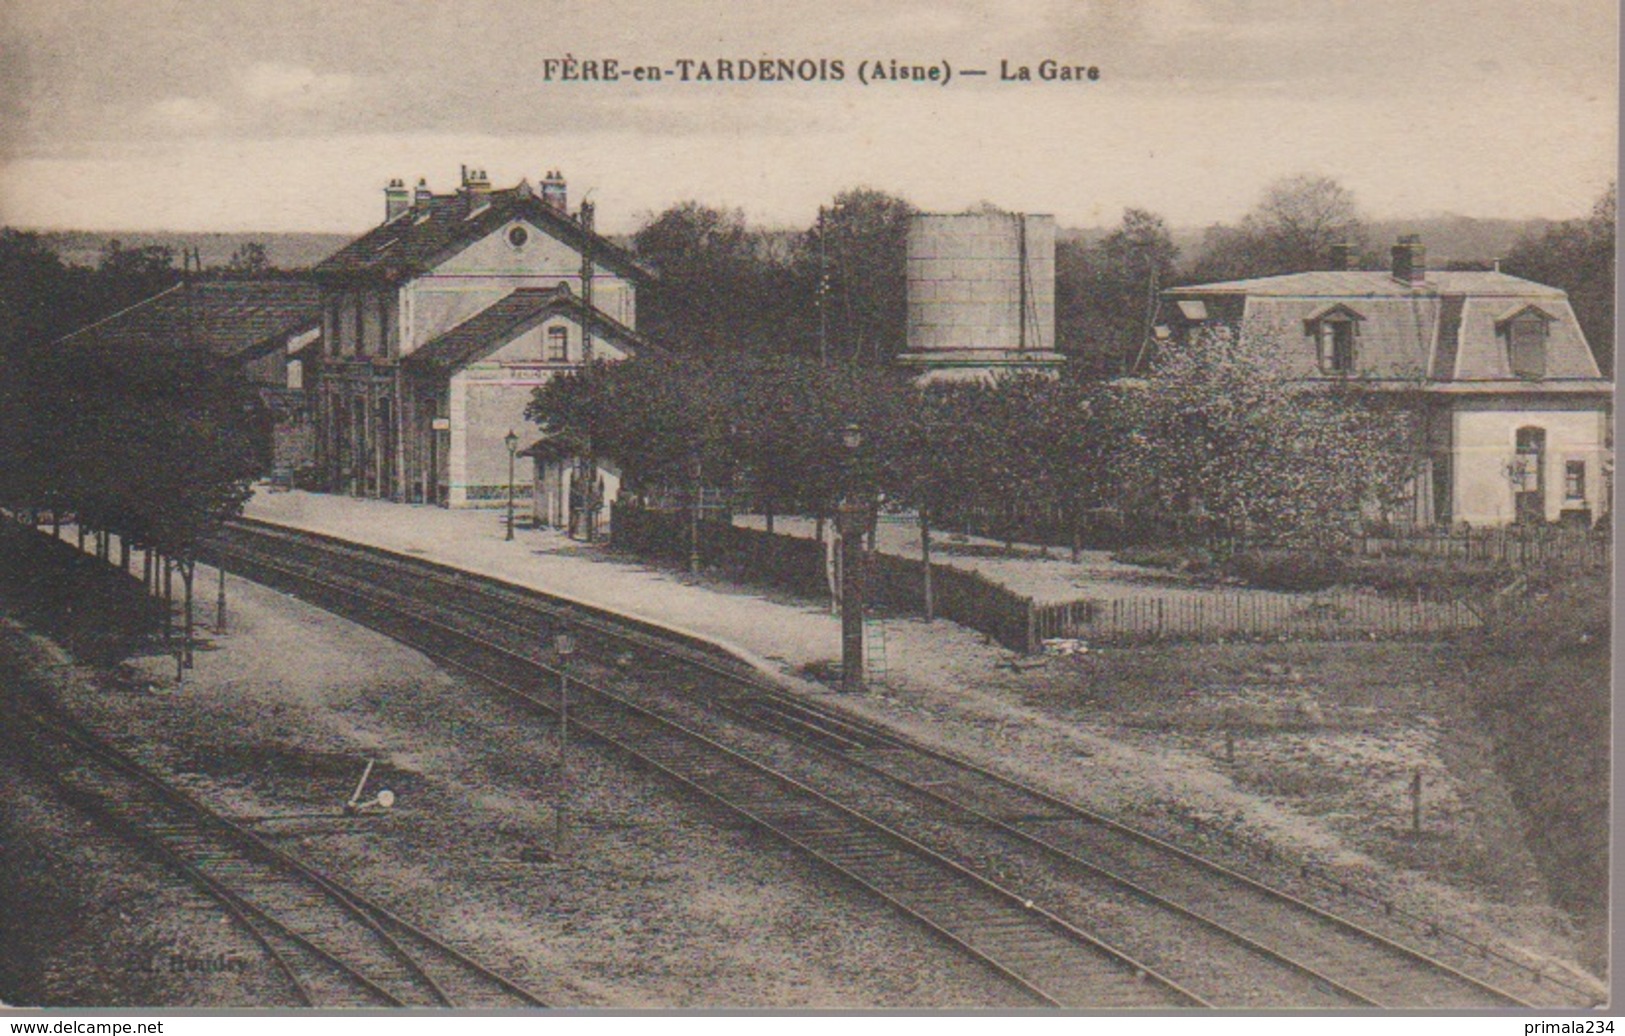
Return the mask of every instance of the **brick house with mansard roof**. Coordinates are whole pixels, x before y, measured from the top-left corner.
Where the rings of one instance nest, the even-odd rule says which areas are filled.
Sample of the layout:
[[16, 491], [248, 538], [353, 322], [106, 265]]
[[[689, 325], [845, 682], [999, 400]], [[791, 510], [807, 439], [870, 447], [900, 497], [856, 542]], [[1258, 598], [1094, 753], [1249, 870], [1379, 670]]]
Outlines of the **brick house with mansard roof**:
[[1333, 269], [1180, 287], [1163, 291], [1155, 331], [1161, 348], [1172, 348], [1206, 322], [1224, 321], [1246, 334], [1269, 334], [1300, 349], [1289, 350], [1305, 380], [1355, 378], [1373, 389], [1417, 391], [1424, 405], [1428, 451], [1404, 517], [1416, 523], [1502, 525], [1517, 521], [1593, 520], [1607, 512], [1612, 491], [1611, 382], [1601, 372], [1563, 291], [1496, 271], [1427, 271], [1423, 244], [1410, 236], [1392, 247], [1392, 267], [1387, 271], [1348, 270], [1346, 247], [1333, 256]]
[[[506, 435], [512, 430], [529, 442], [524, 410], [537, 386], [592, 359], [619, 359], [653, 347], [634, 331], [637, 287], [651, 276], [630, 253], [594, 232], [590, 204], [570, 215], [563, 176], [550, 172], [536, 189], [524, 181], [509, 189], [493, 190], [484, 172], [465, 170], [457, 192], [435, 195], [422, 180], [412, 192], [398, 179], [385, 188], [385, 221], [319, 264], [312, 273], [322, 292], [325, 360], [318, 399], [319, 465], [328, 488], [358, 495], [460, 507], [505, 504], [510, 477]], [[519, 496], [530, 497], [533, 480], [527, 471], [516, 478]]]

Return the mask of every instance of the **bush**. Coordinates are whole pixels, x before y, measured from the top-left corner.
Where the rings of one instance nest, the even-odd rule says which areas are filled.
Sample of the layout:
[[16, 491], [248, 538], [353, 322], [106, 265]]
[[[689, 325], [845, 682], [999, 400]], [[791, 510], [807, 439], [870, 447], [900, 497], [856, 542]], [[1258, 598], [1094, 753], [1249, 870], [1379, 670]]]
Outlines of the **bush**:
[[1272, 549], [1243, 551], [1232, 556], [1224, 565], [1224, 573], [1254, 588], [1292, 592], [1313, 592], [1327, 589], [1347, 581], [1347, 565], [1343, 558], [1329, 553], [1305, 550]]
[[1201, 573], [1211, 568], [1213, 563], [1212, 555], [1201, 547], [1154, 547], [1146, 546], [1126, 548], [1112, 553], [1112, 560], [1118, 563], [1180, 572]]
[[1371, 558], [1349, 558], [1344, 560], [1344, 582], [1407, 597], [1419, 591], [1432, 595], [1456, 596], [1492, 593], [1506, 586], [1518, 577], [1518, 571], [1510, 565], [1487, 561], [1467, 561], [1457, 558], [1387, 556]]

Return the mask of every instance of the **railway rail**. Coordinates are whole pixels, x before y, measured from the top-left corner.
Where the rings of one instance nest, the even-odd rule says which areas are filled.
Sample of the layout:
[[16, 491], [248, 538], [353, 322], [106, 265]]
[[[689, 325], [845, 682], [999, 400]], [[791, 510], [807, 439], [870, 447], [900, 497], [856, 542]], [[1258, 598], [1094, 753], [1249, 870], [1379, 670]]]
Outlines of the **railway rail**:
[[[1241, 997], [1189, 963], [1192, 952], [1232, 962], [1268, 986], [1268, 1006], [1455, 1008], [1528, 1006], [1530, 1001], [1460, 968], [1213, 861], [955, 756], [924, 747], [873, 724], [777, 689], [703, 643], [679, 643], [642, 623], [423, 561], [289, 529], [246, 522], [233, 527], [219, 545], [226, 567], [333, 607], [550, 711], [554, 706], [542, 685], [559, 677], [548, 665], [539, 631], [568, 623], [588, 653], [625, 663], [635, 653], [639, 672], [661, 676], [665, 690], [638, 701], [575, 677], [571, 713], [598, 737], [797, 847], [983, 961], [1043, 1003], [1089, 1007], [1261, 1004]], [[1156, 967], [1157, 944], [1138, 927], [1182, 948], [1173, 966]], [[763, 742], [764, 733], [809, 750], [798, 756]], [[1022, 875], [1022, 892], [987, 876], [1008, 871]], [[824, 790], [831, 767], [843, 772], [840, 792]], [[1137, 940], [1149, 948], [1136, 954], [1122, 947]], [[431, 597], [436, 617], [423, 616]]]
[[548, 1006], [526, 988], [320, 870], [278, 848], [157, 774], [60, 711], [38, 694], [20, 690], [4, 698], [3, 711], [11, 736], [26, 731], [17, 755], [68, 802], [106, 830], [173, 871], [222, 908], [259, 948], [286, 983], [289, 996], [300, 1006], [327, 1008], [462, 1007], [532, 1009]]

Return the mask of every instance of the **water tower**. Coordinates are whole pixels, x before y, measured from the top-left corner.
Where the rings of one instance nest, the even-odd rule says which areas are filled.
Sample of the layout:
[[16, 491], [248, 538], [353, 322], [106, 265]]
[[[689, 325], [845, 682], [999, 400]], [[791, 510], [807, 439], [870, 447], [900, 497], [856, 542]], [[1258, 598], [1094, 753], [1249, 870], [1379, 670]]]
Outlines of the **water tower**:
[[921, 380], [990, 378], [999, 370], [1028, 369], [1053, 370], [1065, 361], [1054, 348], [1055, 221], [1051, 215], [988, 212], [963, 214], [918, 214], [912, 218], [907, 241], [907, 349], [896, 362], [918, 371]]

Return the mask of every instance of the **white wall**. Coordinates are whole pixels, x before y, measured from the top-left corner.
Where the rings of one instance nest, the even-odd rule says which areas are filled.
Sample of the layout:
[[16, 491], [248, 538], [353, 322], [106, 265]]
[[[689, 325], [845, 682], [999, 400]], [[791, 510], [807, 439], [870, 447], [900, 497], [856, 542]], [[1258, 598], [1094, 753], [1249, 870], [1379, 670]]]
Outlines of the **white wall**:
[[[468, 247], [429, 273], [410, 282], [403, 291], [402, 354], [407, 354], [521, 287], [553, 288], [564, 282], [579, 298], [581, 263], [580, 254], [526, 221], [513, 221]], [[635, 325], [635, 290], [631, 284], [595, 262], [593, 280], [593, 307], [630, 327]], [[524, 245], [516, 247], [507, 241], [510, 229], [523, 225], [529, 238]]]
[[1516, 430], [1525, 427], [1543, 428], [1546, 434], [1546, 456], [1543, 500], [1546, 520], [1556, 521], [1564, 510], [1581, 506], [1564, 500], [1564, 469], [1568, 459], [1586, 462], [1586, 505], [1595, 517], [1602, 512], [1602, 464], [1607, 455], [1605, 435], [1606, 412], [1595, 402], [1555, 402], [1525, 403], [1503, 399], [1459, 402], [1452, 416], [1453, 463], [1452, 492], [1452, 520], [1479, 526], [1508, 524], [1514, 520], [1514, 489], [1506, 469], [1515, 459]]

